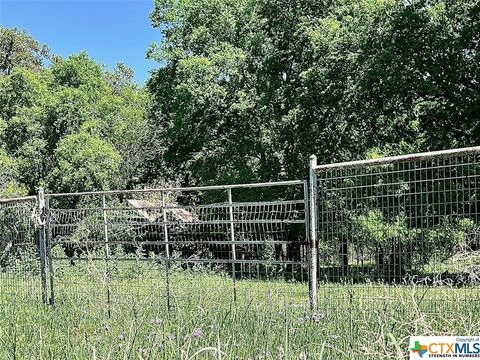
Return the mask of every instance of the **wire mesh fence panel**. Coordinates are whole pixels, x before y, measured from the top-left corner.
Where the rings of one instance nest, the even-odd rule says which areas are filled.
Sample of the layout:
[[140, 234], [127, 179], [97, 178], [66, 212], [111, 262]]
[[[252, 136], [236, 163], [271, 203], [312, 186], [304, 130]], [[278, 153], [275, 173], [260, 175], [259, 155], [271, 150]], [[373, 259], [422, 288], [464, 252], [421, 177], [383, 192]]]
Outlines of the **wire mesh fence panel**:
[[40, 268], [38, 241], [38, 234], [35, 227], [34, 218], [34, 210], [36, 207], [35, 197], [15, 200], [6, 200], [0, 202], [0, 298], [14, 300], [37, 300], [41, 302], [41, 291]]
[[109, 313], [122, 308], [126, 304], [145, 305], [168, 309], [178, 306], [230, 306], [233, 301], [264, 303], [268, 302], [302, 306], [308, 303], [308, 277], [305, 184], [302, 180], [275, 184], [169, 189], [80, 194], [63, 194], [47, 195], [46, 226], [51, 287], [56, 302], [76, 302], [81, 300], [99, 304]]
[[319, 264], [318, 268], [319, 288], [318, 292], [319, 308], [326, 312], [334, 313], [340, 309], [379, 311], [389, 312], [398, 316], [415, 308], [421, 313], [432, 313], [453, 311], [474, 311], [480, 307], [480, 226], [479, 221], [480, 151], [460, 152], [437, 154], [386, 161], [350, 163], [317, 167]]
[[47, 255], [49, 262], [49, 279], [52, 302], [61, 303], [69, 302], [73, 303], [82, 302], [98, 305], [106, 304], [106, 266], [103, 233], [103, 220], [102, 199], [97, 196], [84, 196], [82, 197], [66, 197], [51, 199], [47, 197], [45, 226], [47, 237]]

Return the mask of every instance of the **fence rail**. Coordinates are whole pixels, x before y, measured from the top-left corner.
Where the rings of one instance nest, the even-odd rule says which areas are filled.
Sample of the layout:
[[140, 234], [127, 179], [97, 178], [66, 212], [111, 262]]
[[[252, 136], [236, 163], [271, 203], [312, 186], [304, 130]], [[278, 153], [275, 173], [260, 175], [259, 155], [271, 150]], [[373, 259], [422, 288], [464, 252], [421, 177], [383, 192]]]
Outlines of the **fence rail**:
[[315, 163], [313, 166], [313, 170], [318, 171], [324, 171], [341, 168], [345, 169], [349, 168], [370, 166], [379, 165], [390, 165], [405, 162], [416, 162], [424, 160], [429, 160], [437, 158], [459, 156], [473, 154], [478, 154], [480, 151], [480, 146], [475, 147], [471, 147], [455, 149], [427, 152], [396, 156], [375, 158], [375, 159], [360, 160], [345, 162], [317, 165], [315, 156]]
[[246, 189], [265, 187], [281, 187], [293, 185], [301, 185], [305, 182], [302, 180], [291, 180], [293, 181], [270, 182], [256, 183], [240, 184], [218, 185], [191, 187], [163, 188], [145, 189], [123, 190], [102, 191], [88, 192], [62, 193], [57, 193], [47, 194], [47, 197], [58, 197], [75, 196], [98, 195], [110, 195], [143, 193], [156, 192], [174, 192], [181, 191], [190, 192], [210, 190]]

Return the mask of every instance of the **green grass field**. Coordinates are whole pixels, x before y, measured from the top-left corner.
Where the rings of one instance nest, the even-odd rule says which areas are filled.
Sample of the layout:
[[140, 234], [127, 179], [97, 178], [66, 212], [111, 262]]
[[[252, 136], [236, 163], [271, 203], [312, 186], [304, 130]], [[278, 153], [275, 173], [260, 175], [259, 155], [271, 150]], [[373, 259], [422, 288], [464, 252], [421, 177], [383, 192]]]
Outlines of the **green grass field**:
[[[125, 270], [113, 269], [111, 278], [107, 285], [102, 268], [93, 265], [80, 267], [67, 271], [67, 266], [57, 261], [55, 284], [55, 306], [41, 305], [39, 277], [20, 276], [18, 272], [0, 274], [0, 359], [379, 359], [395, 359], [406, 358], [408, 354], [408, 336], [413, 335], [478, 335], [480, 327], [480, 289], [476, 288], [426, 288], [372, 284], [354, 285], [320, 284], [318, 299], [318, 312], [311, 314], [308, 307], [308, 289], [306, 284], [277, 281], [240, 280], [235, 283], [237, 299], [233, 302], [233, 282], [231, 278], [198, 271], [173, 271], [169, 276], [170, 310], [166, 300], [167, 286], [165, 272], [146, 267], [139, 273], [130, 272], [136, 267]], [[110, 290], [110, 303], [107, 303], [107, 286]]]

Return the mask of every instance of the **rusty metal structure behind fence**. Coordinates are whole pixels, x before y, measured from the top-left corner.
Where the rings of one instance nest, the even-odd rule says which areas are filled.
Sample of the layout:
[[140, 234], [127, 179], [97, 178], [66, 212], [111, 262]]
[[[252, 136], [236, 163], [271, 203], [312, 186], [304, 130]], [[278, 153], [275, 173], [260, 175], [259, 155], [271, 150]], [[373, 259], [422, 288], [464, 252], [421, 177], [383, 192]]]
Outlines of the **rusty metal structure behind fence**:
[[312, 231], [313, 242], [318, 242], [318, 308], [328, 314], [333, 309], [344, 308], [353, 312], [357, 309], [365, 309], [386, 311], [390, 307], [400, 317], [402, 306], [416, 307], [427, 313], [445, 312], [449, 310], [471, 309], [480, 307], [480, 147], [460, 149], [317, 166], [315, 156], [311, 160], [311, 192], [318, 200], [312, 199], [311, 213], [316, 222]]

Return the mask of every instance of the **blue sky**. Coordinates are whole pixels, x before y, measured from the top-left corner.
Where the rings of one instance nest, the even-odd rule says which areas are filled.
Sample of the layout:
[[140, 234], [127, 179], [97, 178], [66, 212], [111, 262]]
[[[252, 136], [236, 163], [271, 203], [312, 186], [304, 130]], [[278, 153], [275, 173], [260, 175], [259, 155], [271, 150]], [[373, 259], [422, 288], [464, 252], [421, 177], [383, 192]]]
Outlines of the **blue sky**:
[[145, 52], [150, 43], [161, 41], [160, 30], [152, 28], [148, 17], [153, 7], [153, 0], [10, 0], [0, 0], [0, 24], [5, 27], [16, 27], [24, 29], [38, 41], [49, 46], [53, 53], [66, 57], [71, 54], [85, 50], [94, 59], [110, 68], [114, 67], [117, 62], [122, 61], [128, 66], [135, 70], [135, 78], [141, 85], [149, 77], [149, 70], [159, 67], [158, 63], [145, 59]]

